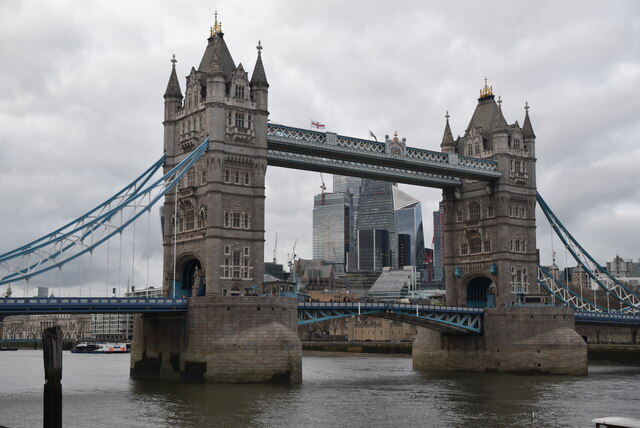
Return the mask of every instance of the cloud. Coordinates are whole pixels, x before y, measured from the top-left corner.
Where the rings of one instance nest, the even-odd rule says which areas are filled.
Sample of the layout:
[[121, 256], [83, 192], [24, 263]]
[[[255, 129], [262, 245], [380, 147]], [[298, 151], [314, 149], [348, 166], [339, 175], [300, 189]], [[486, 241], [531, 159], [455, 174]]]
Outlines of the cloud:
[[[640, 218], [636, 165], [640, 164], [638, 111], [640, 100], [640, 3], [622, 0], [611, 4], [589, 0], [577, 8], [571, 1], [522, 3], [455, 1], [432, 4], [411, 0], [391, 9], [382, 1], [348, 3], [331, 1], [314, 4], [312, 12], [306, 3], [284, 1], [275, 3], [222, 1], [217, 5], [233, 58], [252, 71], [257, 40], [263, 40], [263, 58], [269, 80], [271, 121], [306, 128], [311, 118], [325, 122], [331, 132], [365, 138], [371, 129], [379, 138], [397, 131], [412, 146], [438, 151], [444, 127], [444, 112], [450, 111], [453, 134], [464, 134], [485, 76], [503, 100], [503, 111], [509, 123], [522, 122], [527, 100], [537, 140], [539, 190], [568, 227], [602, 264], [616, 255], [637, 259]], [[176, 53], [181, 86], [191, 67], [199, 65], [214, 11], [203, 9], [201, 2], [57, 2], [52, 4], [28, 1], [0, 3], [0, 158], [4, 164], [0, 171], [0, 253], [48, 232], [99, 203], [135, 177], [162, 154], [163, 99], [172, 54]], [[319, 192], [320, 174], [272, 168], [268, 169], [265, 259], [272, 258], [273, 239], [278, 232], [278, 259], [283, 261], [297, 239], [297, 255], [311, 257], [312, 196]], [[422, 199], [427, 243], [432, 232], [430, 212], [438, 208], [439, 190], [408, 187], [408, 192]], [[162, 248], [158, 241], [145, 245], [153, 268], [151, 284], [159, 285]], [[550, 263], [550, 242], [539, 214], [539, 243], [543, 263]], [[81, 280], [69, 279], [70, 289], [76, 290]], [[81, 278], [73, 270], [69, 264], [69, 278]]]

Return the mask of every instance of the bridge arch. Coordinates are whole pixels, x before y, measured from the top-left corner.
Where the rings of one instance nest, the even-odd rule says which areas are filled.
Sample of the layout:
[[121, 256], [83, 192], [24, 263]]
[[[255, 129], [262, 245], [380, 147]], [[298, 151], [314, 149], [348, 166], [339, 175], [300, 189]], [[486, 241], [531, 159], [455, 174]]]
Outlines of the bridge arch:
[[480, 274], [471, 276], [464, 282], [463, 290], [466, 289], [466, 305], [469, 307], [491, 307], [495, 306], [495, 300], [494, 291], [496, 287], [493, 279], [488, 276]]
[[177, 262], [176, 272], [177, 272], [171, 295], [178, 297], [191, 297], [195, 295], [201, 296], [205, 295], [206, 289], [205, 274], [200, 259], [195, 254], [189, 253], [182, 256]]

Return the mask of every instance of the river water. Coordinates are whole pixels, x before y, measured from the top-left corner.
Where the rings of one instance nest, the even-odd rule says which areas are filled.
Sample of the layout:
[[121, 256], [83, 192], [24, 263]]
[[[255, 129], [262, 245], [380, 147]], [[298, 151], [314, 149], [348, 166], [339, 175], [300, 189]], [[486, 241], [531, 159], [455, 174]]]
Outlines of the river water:
[[[276, 385], [220, 385], [165, 383], [133, 380], [128, 377], [129, 355], [100, 355], [72, 354], [65, 350], [63, 358], [63, 423], [65, 427], [377, 427], [592, 427], [591, 418], [613, 415], [640, 418], [640, 367], [618, 366], [589, 366], [589, 376], [577, 377], [459, 373], [441, 374], [416, 372], [412, 368], [410, 358], [388, 356], [317, 354], [303, 357], [303, 384], [295, 387]], [[44, 381], [42, 351], [22, 350], [13, 352], [0, 352], [0, 427], [42, 427], [42, 393]]]

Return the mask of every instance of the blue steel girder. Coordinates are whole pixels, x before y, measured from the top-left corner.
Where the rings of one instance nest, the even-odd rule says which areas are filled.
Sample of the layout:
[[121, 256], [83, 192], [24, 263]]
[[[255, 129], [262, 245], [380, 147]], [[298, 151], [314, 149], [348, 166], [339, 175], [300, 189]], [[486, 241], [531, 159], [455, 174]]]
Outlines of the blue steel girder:
[[[442, 176], [452, 179], [494, 180], [500, 178], [502, 174], [497, 168], [497, 163], [492, 160], [474, 158], [408, 147], [401, 154], [393, 155], [388, 152], [386, 144], [372, 141], [342, 136], [332, 133], [324, 133], [279, 125], [269, 124], [267, 135], [268, 150], [279, 153], [279, 158], [285, 157], [281, 153], [289, 153], [356, 163], [371, 166], [382, 166], [403, 171], [413, 171], [436, 176]], [[301, 158], [291, 156], [290, 163]], [[306, 163], [300, 169], [308, 169], [310, 164]], [[286, 167], [296, 168], [295, 164]]]
[[434, 305], [417, 305], [400, 303], [382, 302], [353, 303], [348, 302], [298, 302], [298, 324], [303, 325], [338, 318], [367, 315], [391, 319], [432, 329], [446, 333], [461, 334], [482, 334], [482, 318], [485, 311], [481, 308], [457, 307]]
[[585, 311], [575, 311], [575, 322], [578, 324], [596, 324], [619, 325], [629, 325], [640, 326], [640, 314], [636, 313], [630, 313], [626, 314], [620, 313], [600, 313]]
[[311, 155], [299, 153], [284, 152], [268, 149], [267, 154], [268, 165], [288, 168], [322, 172], [348, 176], [354, 176], [384, 181], [388, 181], [429, 187], [442, 188], [459, 186], [463, 183], [459, 179], [414, 171], [406, 170], [337, 159], [321, 158]]
[[187, 298], [140, 298], [78, 297], [70, 297], [66, 298], [0, 298], [0, 317], [12, 315], [43, 314], [91, 313], [178, 313], [187, 311], [188, 302]]

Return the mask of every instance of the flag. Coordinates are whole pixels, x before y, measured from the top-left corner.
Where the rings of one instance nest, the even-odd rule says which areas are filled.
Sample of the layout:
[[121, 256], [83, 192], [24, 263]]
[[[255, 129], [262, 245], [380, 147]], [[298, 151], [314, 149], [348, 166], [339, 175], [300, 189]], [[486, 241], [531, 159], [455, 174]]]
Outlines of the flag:
[[374, 133], [370, 130], [369, 130], [371, 138], [372, 136], [376, 142], [378, 141], [377, 138]]
[[316, 127], [314, 128], [320, 129], [325, 127], [325, 124], [323, 124], [317, 121], [314, 121], [312, 118], [311, 121], [311, 126]]

